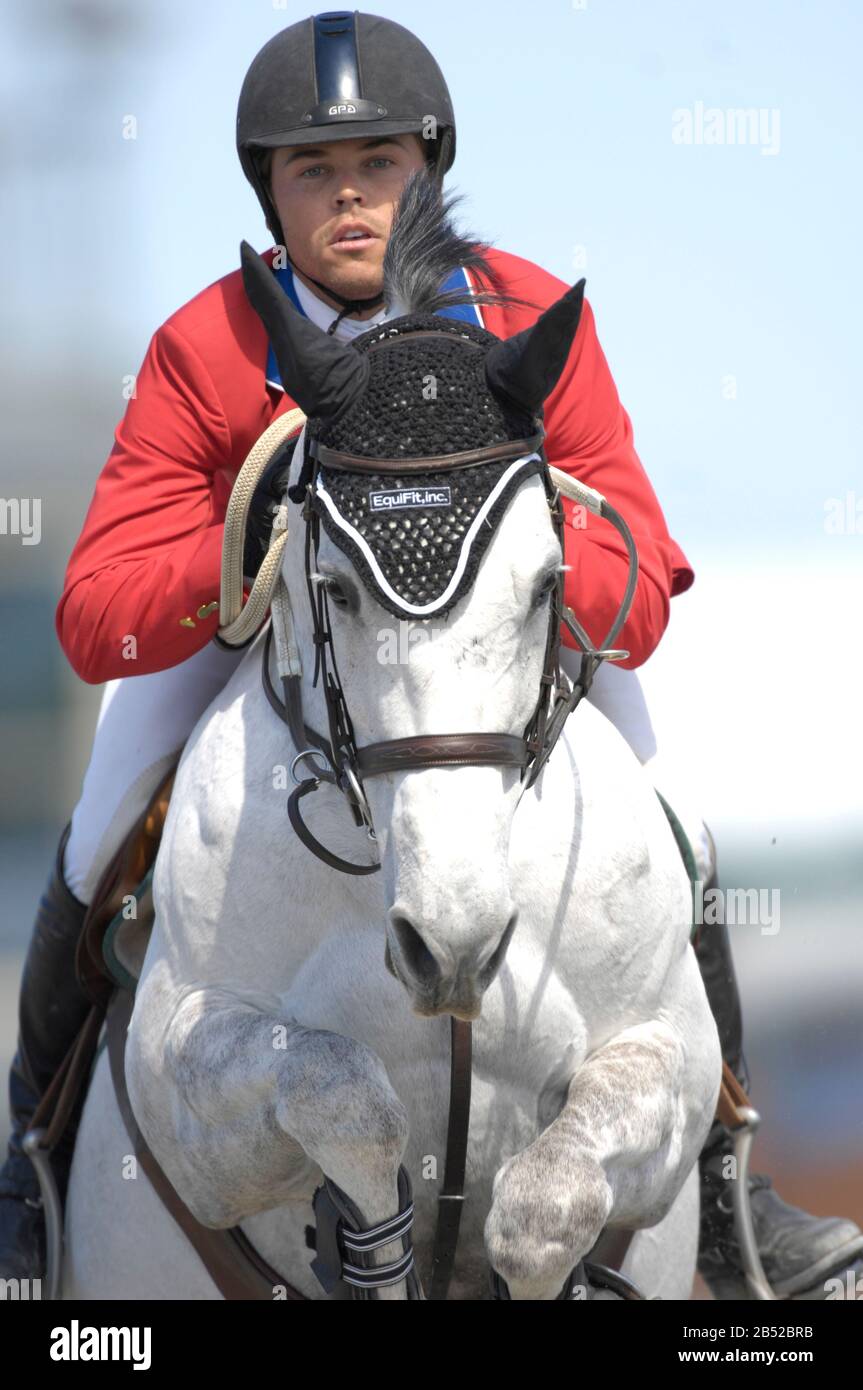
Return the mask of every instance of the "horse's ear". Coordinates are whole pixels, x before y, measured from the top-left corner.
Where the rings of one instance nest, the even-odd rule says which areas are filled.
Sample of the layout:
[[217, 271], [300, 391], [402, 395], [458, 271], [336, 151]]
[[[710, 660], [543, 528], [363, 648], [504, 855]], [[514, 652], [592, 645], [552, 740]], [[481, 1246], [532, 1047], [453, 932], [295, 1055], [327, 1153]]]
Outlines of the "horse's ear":
[[486, 379], [493, 394], [505, 396], [529, 413], [538, 413], [562, 373], [580, 321], [586, 280], [582, 279], [542, 314], [533, 326], [491, 347], [485, 358]]
[[249, 301], [261, 319], [274, 349], [285, 390], [308, 416], [332, 418], [344, 410], [364, 387], [369, 371], [368, 361], [349, 345], [338, 342], [297, 311], [278, 283], [270, 267], [250, 245], [243, 240], [240, 248], [244, 287]]

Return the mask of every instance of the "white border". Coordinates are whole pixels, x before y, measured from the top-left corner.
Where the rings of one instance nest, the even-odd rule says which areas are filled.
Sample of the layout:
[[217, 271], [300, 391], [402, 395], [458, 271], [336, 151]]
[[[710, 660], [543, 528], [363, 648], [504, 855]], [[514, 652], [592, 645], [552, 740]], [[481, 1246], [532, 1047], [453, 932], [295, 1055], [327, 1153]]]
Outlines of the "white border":
[[380, 568], [372, 550], [363, 536], [343, 517], [322, 481], [319, 473], [316, 480], [316, 495], [320, 497], [338, 527], [353, 539], [365, 557], [380, 588], [387, 597], [406, 612], [420, 617], [436, 611], [445, 604], [456, 588], [464, 572], [473, 539], [495, 501], [512, 477], [529, 463], [540, 459], [541, 455], [535, 452], [514, 461], [507, 468], [482, 505], [466, 534], [455, 570], [446, 588], [440, 596], [429, 604], [417, 605], [409, 603], [393, 590]]

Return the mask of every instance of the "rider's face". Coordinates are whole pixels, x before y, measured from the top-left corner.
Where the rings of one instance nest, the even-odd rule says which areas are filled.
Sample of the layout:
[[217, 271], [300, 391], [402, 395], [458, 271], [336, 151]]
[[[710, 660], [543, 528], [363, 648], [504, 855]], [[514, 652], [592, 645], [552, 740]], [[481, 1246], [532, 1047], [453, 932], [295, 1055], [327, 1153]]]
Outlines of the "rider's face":
[[[271, 198], [277, 209], [291, 260], [306, 284], [311, 276], [347, 297], [366, 298], [381, 291], [382, 263], [395, 207], [408, 175], [424, 166], [428, 147], [419, 135], [408, 135], [343, 140], [309, 147], [278, 147], [273, 153], [270, 177]], [[360, 223], [371, 234], [357, 241], [338, 240], [340, 232], [350, 222]], [[357, 316], [365, 317], [376, 311], [367, 310]]]

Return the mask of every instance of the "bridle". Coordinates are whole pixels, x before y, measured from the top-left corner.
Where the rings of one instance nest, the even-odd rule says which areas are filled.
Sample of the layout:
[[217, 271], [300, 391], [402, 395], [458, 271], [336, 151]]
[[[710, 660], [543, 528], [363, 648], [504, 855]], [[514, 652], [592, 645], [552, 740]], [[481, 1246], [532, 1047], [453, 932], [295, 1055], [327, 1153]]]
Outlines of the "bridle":
[[[283, 699], [279, 699], [269, 674], [273, 627], [268, 630], [262, 666], [263, 687], [272, 706], [287, 725], [297, 752], [290, 769], [296, 786], [288, 801], [289, 821], [303, 844], [328, 866], [348, 874], [363, 875], [378, 871], [380, 864], [358, 865], [335, 855], [319, 842], [302, 820], [300, 801], [326, 782], [344, 794], [356, 826], [365, 826], [370, 839], [376, 838], [364, 784], [367, 778], [390, 773], [446, 766], [494, 766], [519, 768], [523, 793], [534, 784], [555, 747], [567, 719], [587, 692], [601, 661], [623, 659], [628, 653], [611, 648], [631, 607], [637, 575], [637, 554], [629, 528], [614, 508], [603, 498], [601, 513], [620, 531], [629, 555], [629, 579], [617, 615], [601, 647], [596, 648], [570, 608], [564, 604], [564, 570], [560, 570], [550, 601], [549, 623], [537, 704], [523, 734], [472, 732], [415, 735], [358, 746], [338, 670], [325, 585], [315, 583], [321, 519], [312, 504], [316, 474], [321, 466], [395, 474], [407, 472], [404, 459], [358, 459], [311, 441], [309, 451], [313, 460], [312, 477], [307, 481], [302, 516], [305, 523], [305, 575], [312, 618], [315, 661], [313, 688], [321, 678], [328, 721], [327, 737], [304, 720], [300, 673], [282, 674]], [[541, 447], [545, 432], [537, 419], [537, 432], [529, 437], [479, 449], [408, 462], [436, 472], [520, 457]], [[561, 622], [583, 650], [579, 675], [573, 684], [561, 670], [559, 660]], [[541, 473], [562, 557], [564, 553], [564, 514], [559, 490], [554, 484], [545, 462]], [[313, 763], [311, 776], [298, 778], [296, 768], [308, 759]]]

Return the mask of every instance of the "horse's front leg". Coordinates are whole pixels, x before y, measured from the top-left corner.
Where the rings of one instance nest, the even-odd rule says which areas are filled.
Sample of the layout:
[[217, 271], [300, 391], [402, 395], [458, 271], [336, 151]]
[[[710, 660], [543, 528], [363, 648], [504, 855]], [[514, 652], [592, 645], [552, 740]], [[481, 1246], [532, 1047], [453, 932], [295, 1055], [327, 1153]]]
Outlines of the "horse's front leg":
[[657, 1020], [627, 1029], [595, 1052], [579, 1069], [571, 1081], [562, 1111], [529, 1147], [502, 1166], [495, 1178], [492, 1205], [485, 1229], [486, 1248], [493, 1268], [506, 1280], [512, 1298], [555, 1299], [570, 1272], [595, 1243], [606, 1225], [644, 1227], [659, 1221], [671, 1207], [700, 1149], [715, 1105], [721, 1063], [714, 1031], [691, 1053], [674, 1027]]
[[[292, 1200], [309, 1200], [324, 1172], [357, 1204], [370, 1226], [398, 1212], [397, 1174], [408, 1138], [408, 1118], [379, 1058], [363, 1043], [325, 1030], [311, 1029], [213, 986], [179, 990], [166, 983], [166, 970], [155, 967], [141, 984], [129, 1033], [126, 1067], [130, 1098], [142, 1132], [173, 1185], [199, 1221], [219, 1229]], [[376, 1264], [399, 1258], [402, 1245], [391, 1244], [374, 1253]], [[404, 1284], [381, 1292], [381, 1297], [404, 1297]]]

